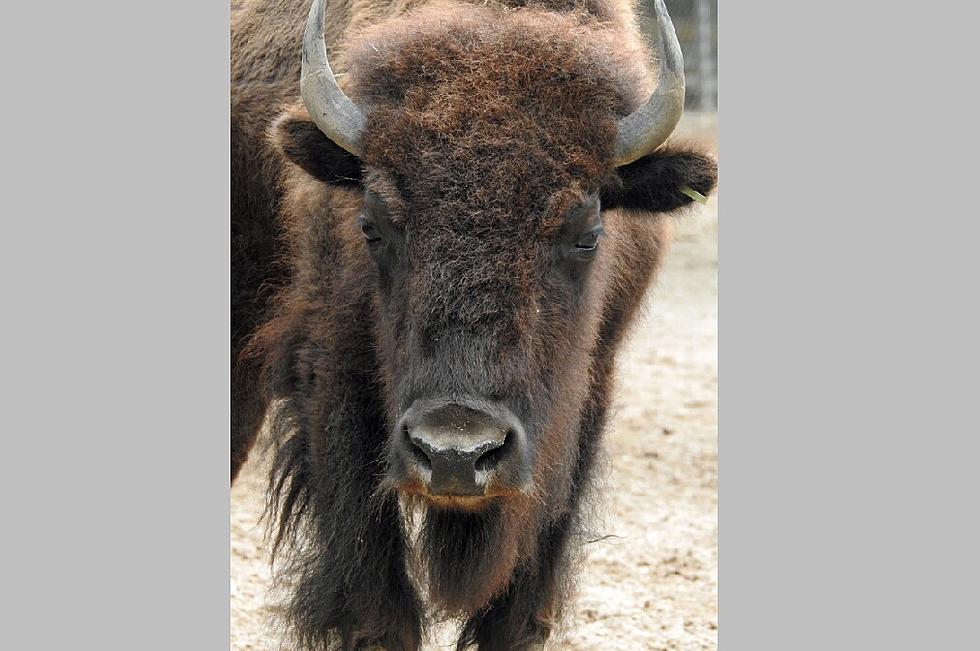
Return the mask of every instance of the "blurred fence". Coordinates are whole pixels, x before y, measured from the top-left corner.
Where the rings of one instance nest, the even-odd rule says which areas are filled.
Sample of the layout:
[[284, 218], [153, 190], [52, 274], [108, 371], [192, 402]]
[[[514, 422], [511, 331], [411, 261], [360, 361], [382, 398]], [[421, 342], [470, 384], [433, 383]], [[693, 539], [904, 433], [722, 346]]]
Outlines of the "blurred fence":
[[[686, 92], [685, 109], [706, 112], [715, 112], [717, 104], [717, 0], [665, 0], [681, 46], [685, 62]], [[637, 5], [641, 28], [654, 43], [656, 38], [655, 23], [648, 17], [653, 15], [653, 0], [638, 0]]]

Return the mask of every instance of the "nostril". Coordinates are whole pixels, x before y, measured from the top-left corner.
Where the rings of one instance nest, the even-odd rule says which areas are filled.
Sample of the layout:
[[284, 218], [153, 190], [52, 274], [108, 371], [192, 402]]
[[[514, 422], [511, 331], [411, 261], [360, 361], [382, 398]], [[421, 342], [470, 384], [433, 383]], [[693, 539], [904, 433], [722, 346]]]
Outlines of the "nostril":
[[427, 453], [412, 439], [408, 428], [406, 425], [403, 429], [403, 434], [414, 461], [421, 469], [431, 471], [431, 460]]
[[475, 463], [475, 467], [477, 471], [488, 471], [500, 463], [500, 462], [507, 453], [513, 439], [512, 433], [508, 431], [505, 436], [503, 441], [499, 446], [489, 450], [480, 456]]

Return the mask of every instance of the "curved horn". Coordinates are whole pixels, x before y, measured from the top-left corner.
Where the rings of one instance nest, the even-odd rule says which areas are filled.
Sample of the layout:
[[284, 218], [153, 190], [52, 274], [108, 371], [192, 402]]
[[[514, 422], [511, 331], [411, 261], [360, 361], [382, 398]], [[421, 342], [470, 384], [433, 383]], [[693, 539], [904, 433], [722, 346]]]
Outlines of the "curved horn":
[[313, 120], [319, 129], [336, 144], [356, 156], [361, 155], [361, 136], [365, 121], [363, 112], [338, 86], [328, 60], [323, 36], [324, 8], [323, 0], [314, 0], [308, 18], [303, 40], [302, 67], [300, 84], [302, 98]]
[[676, 34], [663, 0], [655, 0], [655, 12], [659, 35], [658, 41], [659, 79], [656, 89], [647, 102], [632, 113], [618, 121], [618, 133], [614, 161], [617, 167], [630, 163], [648, 154], [665, 142], [676, 126], [683, 112], [685, 92], [684, 61]]

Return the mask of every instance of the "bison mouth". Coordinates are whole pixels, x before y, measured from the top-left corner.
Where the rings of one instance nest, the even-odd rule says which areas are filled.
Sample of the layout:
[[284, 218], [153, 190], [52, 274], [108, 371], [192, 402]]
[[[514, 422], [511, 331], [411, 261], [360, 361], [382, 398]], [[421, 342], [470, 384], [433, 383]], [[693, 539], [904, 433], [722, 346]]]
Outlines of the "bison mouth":
[[515, 496], [513, 492], [503, 492], [491, 494], [476, 495], [434, 494], [417, 484], [405, 485], [395, 485], [395, 490], [402, 496], [414, 501], [418, 501], [433, 509], [445, 511], [478, 512], [497, 507], [503, 501], [510, 497]]

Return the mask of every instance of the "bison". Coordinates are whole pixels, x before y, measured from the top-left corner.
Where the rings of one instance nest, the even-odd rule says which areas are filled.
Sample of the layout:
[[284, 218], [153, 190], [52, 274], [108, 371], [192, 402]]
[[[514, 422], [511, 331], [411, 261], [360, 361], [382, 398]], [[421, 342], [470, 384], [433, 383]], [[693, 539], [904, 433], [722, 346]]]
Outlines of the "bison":
[[667, 250], [672, 214], [715, 187], [714, 159], [690, 145], [665, 144], [683, 110], [684, 82], [681, 51], [662, 0], [656, 0], [657, 76], [651, 75], [629, 0], [314, 1], [309, 13], [301, 0], [257, 0], [232, 7], [232, 481], [266, 421], [274, 448], [267, 507], [278, 583], [288, 590], [283, 617], [294, 642], [302, 648], [418, 649], [431, 622], [448, 619], [459, 622], [458, 648], [520, 649], [545, 643], [569, 598], [591, 482], [612, 396], [615, 355]]

